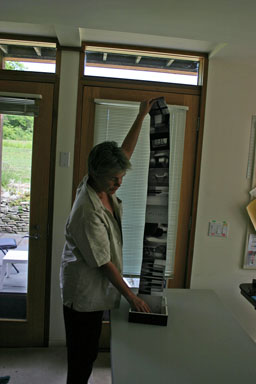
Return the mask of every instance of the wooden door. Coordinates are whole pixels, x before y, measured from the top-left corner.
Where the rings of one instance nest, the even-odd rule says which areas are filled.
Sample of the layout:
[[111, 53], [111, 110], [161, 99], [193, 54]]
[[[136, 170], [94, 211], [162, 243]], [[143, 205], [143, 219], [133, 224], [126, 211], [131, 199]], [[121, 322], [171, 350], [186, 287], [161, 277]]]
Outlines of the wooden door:
[[[0, 318], [0, 346], [40, 346], [47, 345], [48, 339], [49, 305], [50, 257], [50, 240], [49, 231], [51, 218], [51, 214], [52, 168], [52, 133], [53, 127], [52, 120], [54, 88], [54, 84], [48, 83], [25, 82], [21, 81], [10, 81], [0, 80], [0, 92], [10, 92], [16, 95], [23, 94], [42, 95], [39, 102], [39, 116], [34, 118], [31, 170], [29, 230], [27, 234], [28, 244], [27, 248], [28, 254], [28, 263], [27, 292], [25, 295], [26, 314], [25, 318], [13, 318]], [[12, 305], [12, 298], [9, 294], [9, 304]], [[0, 299], [4, 294], [4, 292], [0, 292]], [[10, 233], [8, 237], [13, 237]]]
[[83, 91], [82, 118], [80, 131], [76, 139], [76, 156], [74, 174], [74, 186], [75, 188], [87, 171], [87, 157], [89, 152], [93, 145], [93, 139], [95, 106], [94, 99], [100, 99], [130, 101], [140, 101], [148, 98], [164, 96], [168, 105], [180, 105], [188, 107], [186, 123], [183, 164], [180, 198], [177, 239], [176, 244], [176, 252], [173, 278], [169, 279], [168, 283], [168, 287], [177, 288], [184, 288], [186, 284], [186, 275], [189, 233], [191, 218], [192, 203], [196, 161], [197, 133], [198, 116], [199, 112], [200, 92], [193, 92], [188, 88], [187, 93], [182, 86], [181, 93], [173, 92], [134, 89], [121, 89], [109, 87], [89, 86], [84, 86]]

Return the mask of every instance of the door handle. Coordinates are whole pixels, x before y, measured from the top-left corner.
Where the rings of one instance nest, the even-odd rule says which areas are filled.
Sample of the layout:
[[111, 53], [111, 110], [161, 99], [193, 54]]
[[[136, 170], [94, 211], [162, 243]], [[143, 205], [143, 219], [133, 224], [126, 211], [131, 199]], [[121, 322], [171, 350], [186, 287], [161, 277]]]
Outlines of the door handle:
[[29, 235], [27, 236], [31, 239], [38, 240], [40, 237], [38, 233], [33, 234], [35, 235]]
[[35, 224], [37, 225], [33, 225], [32, 228], [31, 228], [34, 233], [33, 235], [27, 234], [29, 235], [24, 236], [27, 237], [30, 239], [37, 240], [41, 237], [40, 236], [38, 230], [39, 232], [39, 225]]
[[32, 239], [37, 240], [41, 237], [40, 236], [38, 233], [33, 234], [35, 235], [26, 235], [22, 237], [24, 238], [28, 238]]

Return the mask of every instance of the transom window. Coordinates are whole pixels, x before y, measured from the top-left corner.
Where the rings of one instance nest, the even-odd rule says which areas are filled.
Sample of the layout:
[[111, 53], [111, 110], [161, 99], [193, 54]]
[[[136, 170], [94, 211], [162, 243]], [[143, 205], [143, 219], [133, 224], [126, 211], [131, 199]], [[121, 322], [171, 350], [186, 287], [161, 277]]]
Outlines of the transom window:
[[89, 76], [97, 76], [104, 77], [128, 79], [174, 83], [195, 85], [199, 85], [200, 73], [202, 65], [202, 59], [198, 56], [191, 56], [180, 54], [172, 54], [142, 50], [144, 51], [121, 48], [113, 48], [87, 45], [85, 49], [85, 54], [84, 75]]
[[3, 69], [21, 71], [28, 71], [41, 72], [56, 73], [56, 42], [29, 41], [23, 40], [1, 39], [0, 37], [0, 68]]

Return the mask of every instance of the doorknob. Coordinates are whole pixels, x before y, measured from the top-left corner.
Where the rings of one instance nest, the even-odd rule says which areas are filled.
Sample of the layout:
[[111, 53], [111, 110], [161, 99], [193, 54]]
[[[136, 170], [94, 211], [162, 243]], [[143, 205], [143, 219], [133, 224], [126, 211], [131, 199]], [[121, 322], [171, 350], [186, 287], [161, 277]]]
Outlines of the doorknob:
[[30, 238], [31, 239], [38, 240], [40, 237], [38, 233], [33, 234], [35, 235], [30, 235], [24, 236]]
[[[26, 234], [28, 235], [23, 236], [23, 238], [28, 238], [32, 239], [37, 240], [41, 237], [40, 236], [38, 232], [36, 232], [32, 235]], [[36, 228], [33, 229], [39, 230], [38, 229], [37, 225]]]
[[33, 225], [32, 228], [32, 232], [36, 231], [35, 232], [33, 235], [30, 235], [30, 234], [26, 236], [31, 239], [38, 240], [40, 238], [39, 231], [39, 225]]

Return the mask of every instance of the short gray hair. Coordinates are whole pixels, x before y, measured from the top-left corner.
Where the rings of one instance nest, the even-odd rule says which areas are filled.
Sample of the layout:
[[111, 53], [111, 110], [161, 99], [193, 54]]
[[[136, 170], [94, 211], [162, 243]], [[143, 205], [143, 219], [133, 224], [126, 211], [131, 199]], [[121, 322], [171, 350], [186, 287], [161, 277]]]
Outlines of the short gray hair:
[[88, 158], [88, 173], [92, 178], [105, 177], [110, 177], [121, 172], [124, 172], [131, 168], [131, 164], [129, 160], [126, 156], [121, 147], [118, 147], [117, 143], [113, 141], [106, 141], [95, 146], [91, 151]]

